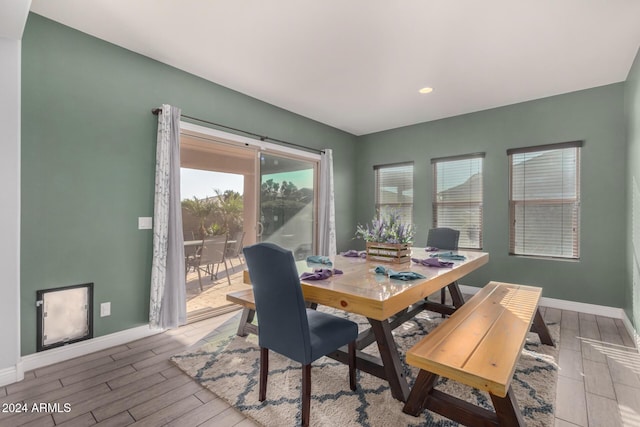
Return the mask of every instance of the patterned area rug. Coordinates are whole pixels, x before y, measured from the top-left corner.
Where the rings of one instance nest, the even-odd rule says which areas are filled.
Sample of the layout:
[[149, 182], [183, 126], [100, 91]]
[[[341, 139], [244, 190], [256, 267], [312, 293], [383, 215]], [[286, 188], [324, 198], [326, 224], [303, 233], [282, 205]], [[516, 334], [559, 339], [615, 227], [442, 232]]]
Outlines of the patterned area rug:
[[[263, 402], [258, 402], [259, 352], [256, 336], [239, 337], [235, 335], [240, 316], [235, 316], [205, 339], [206, 344], [195, 351], [188, 351], [172, 357], [174, 363], [198, 382], [254, 420], [265, 426], [300, 425], [300, 405], [301, 365], [270, 351], [267, 399]], [[419, 418], [402, 413], [403, 404], [392, 397], [387, 383], [369, 374], [358, 371], [356, 392], [348, 388], [348, 367], [329, 358], [321, 358], [312, 364], [311, 426], [427, 426], [450, 427], [458, 424], [429, 411], [424, 411]], [[537, 335], [530, 333], [512, 382], [519, 406], [524, 415], [527, 426], [551, 426], [555, 422], [553, 417], [557, 377], [557, 348], [541, 345]], [[425, 312], [394, 330], [394, 337], [402, 354], [443, 320], [439, 314]], [[490, 397], [484, 392], [441, 378], [436, 388], [483, 407], [492, 409]], [[363, 329], [369, 326], [365, 318], [331, 310], [323, 310], [356, 321]], [[404, 364], [409, 384], [413, 384], [417, 370]], [[555, 343], [559, 338], [559, 325], [548, 325]], [[377, 355], [377, 347], [374, 343], [364, 351]]]

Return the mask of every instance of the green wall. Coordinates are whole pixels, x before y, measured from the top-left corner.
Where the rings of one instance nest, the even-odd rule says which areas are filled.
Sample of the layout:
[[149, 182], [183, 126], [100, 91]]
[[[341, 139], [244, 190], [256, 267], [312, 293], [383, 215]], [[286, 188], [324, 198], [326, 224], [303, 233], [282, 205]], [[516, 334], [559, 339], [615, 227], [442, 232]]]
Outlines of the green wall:
[[[364, 136], [359, 139], [358, 174], [360, 186], [357, 202], [357, 220], [363, 224], [373, 216], [374, 196], [373, 165], [413, 160], [415, 164], [414, 177], [414, 220], [418, 228], [416, 245], [424, 245], [432, 221], [431, 204], [432, 191], [431, 158], [482, 152], [486, 153], [484, 168], [484, 250], [490, 253], [490, 263], [463, 280], [465, 284], [481, 286], [492, 280], [542, 286], [546, 297], [617, 307], [623, 307], [626, 282], [624, 248], [626, 237], [625, 154], [626, 144], [623, 94], [625, 85], [621, 83], [411, 126]], [[582, 154], [581, 260], [577, 262], [508, 256], [508, 166], [506, 150], [510, 148], [545, 144], [584, 139]]]
[[627, 136], [629, 145], [628, 166], [627, 187], [628, 209], [627, 236], [628, 259], [627, 280], [628, 285], [625, 292], [624, 309], [628, 317], [633, 321], [636, 332], [640, 327], [640, 51], [639, 49], [625, 85], [625, 110], [627, 122]]
[[151, 230], [137, 230], [137, 217], [153, 215], [156, 119], [149, 111], [163, 103], [179, 106], [185, 114], [314, 148], [334, 149], [335, 187], [341, 189], [335, 197], [339, 248], [349, 247], [355, 220], [354, 189], [355, 136], [275, 107], [92, 37], [30, 13], [22, 42], [22, 167], [21, 284], [21, 338], [23, 355], [35, 352], [36, 342], [35, 290], [94, 281], [95, 303], [112, 301], [112, 316], [103, 318], [94, 315], [94, 334], [99, 336], [148, 323], [148, 308], [152, 237]]

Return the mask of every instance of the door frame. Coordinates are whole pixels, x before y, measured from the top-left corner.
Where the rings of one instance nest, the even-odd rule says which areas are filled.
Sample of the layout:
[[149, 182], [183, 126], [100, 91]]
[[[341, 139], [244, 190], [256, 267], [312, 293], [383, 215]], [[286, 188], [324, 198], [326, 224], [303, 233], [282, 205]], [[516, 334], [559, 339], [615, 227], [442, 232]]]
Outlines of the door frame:
[[[319, 223], [318, 219], [319, 203], [319, 190], [320, 180], [319, 176], [320, 172], [320, 156], [318, 156], [318, 160], [313, 160], [302, 156], [286, 153], [280, 153], [273, 150], [268, 151], [258, 151], [258, 156], [260, 157], [262, 153], [289, 159], [310, 162], [313, 169], [313, 187], [314, 191], [313, 200], [314, 211], [313, 211], [312, 234], [312, 245], [311, 249], [312, 253], [318, 253], [318, 231]], [[258, 189], [261, 189], [262, 179], [261, 161], [257, 162], [256, 184]], [[262, 201], [259, 196], [257, 207], [257, 218], [259, 219], [261, 216]], [[256, 240], [260, 240], [259, 235]], [[291, 249], [294, 253], [295, 257], [295, 250]]]
[[314, 192], [313, 251], [317, 253], [318, 235], [318, 227], [319, 179], [321, 154], [284, 146], [244, 136], [231, 133], [216, 129], [181, 121], [180, 126], [181, 135], [184, 131], [188, 135], [197, 134], [211, 140], [212, 143], [216, 143], [229, 144], [238, 147], [244, 147], [255, 150], [257, 154], [255, 165], [255, 178], [256, 200], [254, 200], [256, 211], [256, 220], [253, 225], [254, 235], [257, 240], [257, 224], [259, 217], [260, 204], [259, 195], [261, 182], [260, 181], [260, 164], [259, 159], [262, 152], [266, 153], [313, 162], [314, 164]]
[[303, 159], [320, 161], [321, 157], [320, 154], [275, 144], [269, 142], [243, 136], [211, 128], [202, 126], [187, 122], [180, 121], [180, 131], [190, 131], [215, 138], [219, 138], [223, 140], [218, 142], [223, 142], [239, 144], [248, 147], [257, 148], [266, 152], [272, 152], [282, 154], [289, 154]]

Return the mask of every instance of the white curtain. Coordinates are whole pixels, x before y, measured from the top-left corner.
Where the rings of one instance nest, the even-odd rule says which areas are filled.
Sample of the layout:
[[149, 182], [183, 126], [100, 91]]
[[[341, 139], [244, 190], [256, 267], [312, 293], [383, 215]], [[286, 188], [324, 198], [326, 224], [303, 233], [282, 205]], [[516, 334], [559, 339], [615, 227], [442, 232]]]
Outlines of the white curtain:
[[334, 257], [337, 251], [336, 246], [335, 211], [333, 174], [333, 161], [331, 149], [325, 149], [320, 160], [319, 208], [319, 254], [325, 256]]
[[186, 323], [186, 298], [184, 252], [180, 195], [180, 109], [164, 104], [158, 118], [154, 209], [153, 250], [150, 303], [150, 327], [173, 328]]

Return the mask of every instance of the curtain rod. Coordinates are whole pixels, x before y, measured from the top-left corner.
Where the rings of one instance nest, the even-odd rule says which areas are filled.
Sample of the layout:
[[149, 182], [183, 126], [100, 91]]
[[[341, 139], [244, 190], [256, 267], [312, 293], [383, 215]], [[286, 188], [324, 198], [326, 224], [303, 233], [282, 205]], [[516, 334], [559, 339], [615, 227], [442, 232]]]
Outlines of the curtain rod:
[[[213, 122], [201, 119], [183, 114], [181, 114], [181, 117], [219, 127], [243, 133], [254, 137], [262, 141], [271, 141], [280, 143], [295, 147], [320, 154], [324, 154], [324, 150], [319, 150], [294, 143], [253, 133], [248, 131], [231, 127]], [[158, 115], [162, 113], [162, 108], [153, 108], [151, 111], [153, 115]]]

